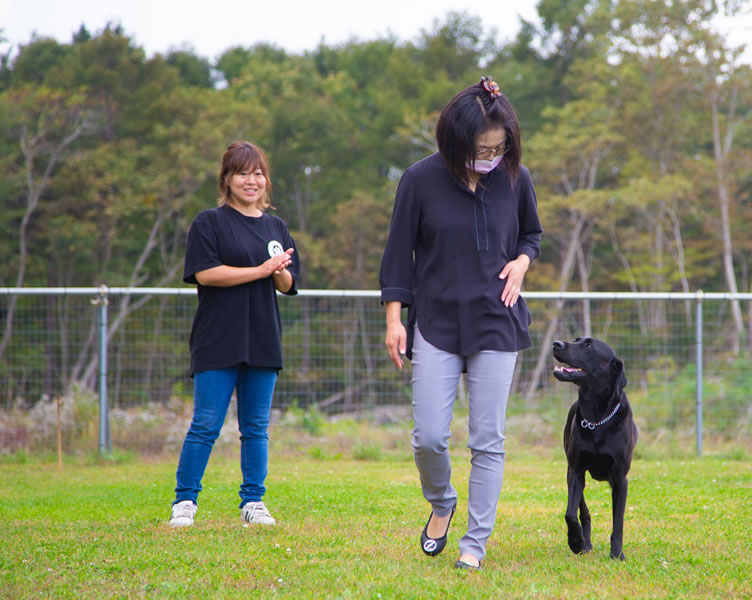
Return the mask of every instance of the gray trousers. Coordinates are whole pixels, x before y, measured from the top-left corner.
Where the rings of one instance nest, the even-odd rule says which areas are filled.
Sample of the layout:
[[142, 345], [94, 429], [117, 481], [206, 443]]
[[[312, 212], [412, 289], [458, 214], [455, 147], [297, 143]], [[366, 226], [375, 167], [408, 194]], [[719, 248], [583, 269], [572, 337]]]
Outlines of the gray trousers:
[[419, 471], [423, 494], [437, 516], [447, 516], [457, 501], [457, 494], [451, 483], [451, 468], [448, 446], [454, 399], [463, 367], [467, 368], [469, 399], [469, 447], [471, 451], [471, 465], [468, 500], [468, 530], [459, 543], [460, 552], [471, 554], [480, 560], [484, 558], [486, 543], [494, 527], [498, 499], [501, 491], [505, 453], [504, 448], [504, 428], [507, 403], [517, 357], [517, 352], [483, 351], [471, 356], [464, 357], [443, 351], [433, 346], [424, 339], [416, 326], [412, 352], [412, 398], [414, 421], [412, 440], [415, 462]]

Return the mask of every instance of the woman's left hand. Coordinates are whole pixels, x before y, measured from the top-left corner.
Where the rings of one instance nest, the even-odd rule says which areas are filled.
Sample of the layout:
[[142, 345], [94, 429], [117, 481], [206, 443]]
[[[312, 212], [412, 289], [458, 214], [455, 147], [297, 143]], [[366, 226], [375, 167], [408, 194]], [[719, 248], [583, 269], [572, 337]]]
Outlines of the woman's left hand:
[[523, 279], [530, 264], [530, 258], [524, 254], [520, 254], [517, 259], [511, 261], [506, 264], [499, 275], [500, 280], [506, 279], [506, 283], [501, 296], [501, 301], [508, 307], [513, 307], [519, 298], [521, 291]]

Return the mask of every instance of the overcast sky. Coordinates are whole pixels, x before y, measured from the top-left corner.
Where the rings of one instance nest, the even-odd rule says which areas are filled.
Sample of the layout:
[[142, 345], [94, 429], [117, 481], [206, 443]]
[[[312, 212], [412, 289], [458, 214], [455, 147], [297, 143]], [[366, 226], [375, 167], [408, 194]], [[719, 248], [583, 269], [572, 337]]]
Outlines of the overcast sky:
[[461, 0], [372, 0], [365, 2], [354, 0], [247, 0], [243, 2], [148, 0], [0, 0], [0, 26], [7, 41], [0, 48], [7, 49], [29, 41], [33, 32], [68, 43], [82, 22], [92, 34], [103, 28], [108, 21], [120, 23], [127, 34], [150, 55], [187, 44], [200, 55], [212, 60], [233, 45], [249, 46], [259, 42], [269, 42], [295, 53], [314, 49], [322, 39], [331, 44], [343, 42], [353, 37], [365, 41], [390, 34], [401, 40], [414, 40], [422, 29], [430, 29], [434, 19], [443, 19], [450, 10], [463, 11], [482, 18], [485, 32], [496, 28], [499, 41], [511, 40], [519, 30], [519, 16], [535, 21], [537, 0], [472, 2]]
[[[533, 21], [537, 21], [536, 0], [467, 1], [463, 0], [251, 0], [230, 2], [199, 0], [43, 0], [0, 0], [0, 28], [6, 41], [0, 44], [3, 53], [29, 42], [33, 33], [54, 38], [61, 42], [70, 42], [73, 33], [83, 23], [92, 34], [102, 29], [107, 22], [119, 23], [127, 34], [150, 55], [189, 45], [200, 56], [213, 60], [230, 47], [239, 45], [247, 47], [259, 42], [269, 42], [295, 54], [314, 49], [322, 39], [331, 45], [352, 39], [369, 40], [391, 34], [402, 40], [415, 40], [423, 29], [431, 30], [434, 19], [442, 19], [452, 10], [480, 17], [487, 34], [493, 27], [500, 42], [511, 40], [519, 30], [520, 17]], [[746, 17], [720, 20], [718, 25], [735, 45], [752, 41], [752, 9], [748, 5]], [[752, 47], [745, 56], [752, 56]]]

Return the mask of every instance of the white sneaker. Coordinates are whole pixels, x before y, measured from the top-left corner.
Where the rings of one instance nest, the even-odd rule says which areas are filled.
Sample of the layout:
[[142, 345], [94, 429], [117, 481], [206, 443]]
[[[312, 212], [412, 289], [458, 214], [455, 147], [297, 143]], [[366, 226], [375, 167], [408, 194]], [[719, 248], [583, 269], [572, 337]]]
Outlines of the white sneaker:
[[197, 511], [197, 505], [188, 499], [177, 503], [172, 506], [172, 509], [170, 521], [170, 526], [175, 527], [182, 527], [194, 525], [194, 518]]
[[259, 501], [260, 502], [249, 502], [244, 505], [240, 512], [241, 512], [240, 516], [242, 520], [250, 524], [273, 525], [275, 524], [275, 520], [271, 515], [269, 511], [265, 506], [263, 502]]

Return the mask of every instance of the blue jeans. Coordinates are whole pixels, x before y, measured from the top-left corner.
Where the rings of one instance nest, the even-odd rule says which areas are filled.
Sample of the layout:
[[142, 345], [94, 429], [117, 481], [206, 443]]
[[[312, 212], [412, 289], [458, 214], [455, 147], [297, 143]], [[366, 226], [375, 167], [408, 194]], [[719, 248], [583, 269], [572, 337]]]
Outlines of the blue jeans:
[[264, 482], [267, 474], [268, 452], [268, 428], [272, 398], [277, 375], [277, 370], [238, 365], [230, 368], [198, 372], [194, 376], [194, 410], [193, 419], [183, 445], [176, 474], [177, 482], [175, 503], [189, 499], [195, 503], [202, 488], [201, 482], [213, 446], [222, 428], [234, 389], [237, 393], [237, 410], [241, 444], [241, 468], [243, 480], [239, 493], [241, 500], [240, 509], [248, 502], [256, 502], [261, 500], [265, 492]]

